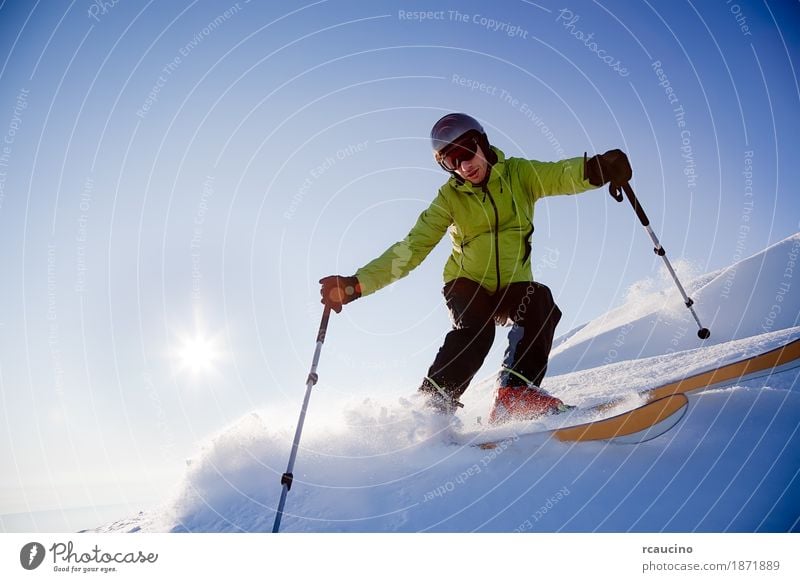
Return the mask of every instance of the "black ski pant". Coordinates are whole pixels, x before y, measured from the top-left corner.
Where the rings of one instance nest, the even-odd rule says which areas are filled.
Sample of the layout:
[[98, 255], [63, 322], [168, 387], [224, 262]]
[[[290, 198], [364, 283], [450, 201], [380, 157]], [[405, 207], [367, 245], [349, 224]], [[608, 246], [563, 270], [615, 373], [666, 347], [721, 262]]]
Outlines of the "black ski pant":
[[459, 278], [445, 284], [443, 292], [452, 322], [452, 327], [429, 370], [420, 390], [427, 393], [439, 394], [437, 387], [456, 402], [464, 392], [482, 364], [493, 344], [496, 325], [512, 324], [500, 379], [502, 386], [540, 385], [544, 377], [556, 327], [562, 315], [547, 286], [534, 282], [512, 283], [493, 294], [471, 279]]

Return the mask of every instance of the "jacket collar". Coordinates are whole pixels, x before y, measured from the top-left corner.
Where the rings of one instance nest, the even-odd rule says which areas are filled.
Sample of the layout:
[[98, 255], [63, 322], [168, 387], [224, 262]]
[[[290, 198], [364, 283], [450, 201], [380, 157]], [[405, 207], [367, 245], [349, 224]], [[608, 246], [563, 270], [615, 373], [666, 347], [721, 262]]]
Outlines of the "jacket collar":
[[[505, 156], [503, 152], [492, 145], [491, 148], [497, 156], [497, 162], [491, 166], [489, 179], [486, 184], [487, 189], [494, 190], [493, 186], [500, 182], [505, 173]], [[467, 194], [474, 194], [482, 192], [481, 186], [477, 185], [474, 186], [468, 182], [461, 179], [456, 176], [452, 176], [449, 181], [449, 185], [454, 189], [459, 192]]]

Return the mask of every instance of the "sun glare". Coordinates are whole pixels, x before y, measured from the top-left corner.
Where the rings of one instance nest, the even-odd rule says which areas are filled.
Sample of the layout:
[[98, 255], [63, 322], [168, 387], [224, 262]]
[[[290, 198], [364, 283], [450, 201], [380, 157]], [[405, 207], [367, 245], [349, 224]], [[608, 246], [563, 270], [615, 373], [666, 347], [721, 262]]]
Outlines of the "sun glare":
[[182, 339], [177, 351], [177, 355], [179, 370], [188, 371], [195, 375], [207, 374], [215, 370], [215, 365], [219, 360], [221, 356], [221, 352], [216, 342], [211, 337], [200, 335], [183, 338]]

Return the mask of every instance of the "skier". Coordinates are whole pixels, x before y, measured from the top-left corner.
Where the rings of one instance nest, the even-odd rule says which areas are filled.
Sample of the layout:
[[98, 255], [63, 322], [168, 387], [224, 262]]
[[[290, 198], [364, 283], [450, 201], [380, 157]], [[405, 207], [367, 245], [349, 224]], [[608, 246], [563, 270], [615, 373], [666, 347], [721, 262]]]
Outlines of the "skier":
[[548, 287], [532, 280], [531, 241], [535, 201], [546, 196], [578, 193], [608, 183], [614, 192], [631, 179], [632, 171], [626, 155], [618, 148], [590, 158], [580, 157], [549, 163], [506, 156], [491, 144], [477, 119], [462, 113], [451, 113], [437, 121], [430, 132], [435, 160], [450, 176], [428, 208], [424, 210], [407, 236], [350, 276], [330, 276], [320, 279], [322, 303], [339, 313], [343, 305], [374, 292], [401, 278], [421, 263], [448, 230], [452, 241], [452, 251], [445, 265], [443, 293], [453, 324], [419, 389], [436, 410], [452, 415], [462, 405], [459, 400], [485, 359], [494, 341], [495, 325], [512, 325], [489, 422], [494, 423], [532, 418], [571, 408], [541, 388], [556, 327], [562, 315]]

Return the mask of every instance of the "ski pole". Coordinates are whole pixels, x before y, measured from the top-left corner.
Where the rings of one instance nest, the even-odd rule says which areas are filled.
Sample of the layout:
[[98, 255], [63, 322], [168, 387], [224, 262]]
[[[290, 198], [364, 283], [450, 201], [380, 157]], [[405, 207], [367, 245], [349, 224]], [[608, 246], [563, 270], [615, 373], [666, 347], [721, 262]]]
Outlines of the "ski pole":
[[[699, 328], [697, 334], [700, 339], [707, 339], [710, 335], [710, 331], [702, 325], [693, 307], [694, 303], [692, 299], [687, 295], [666, 255], [666, 252], [652, 229], [648, 218], [638, 200], [630, 184], [626, 181], [621, 187], [634, 209], [635, 213], [646, 230], [655, 246], [653, 251], [663, 259], [668, 270], [680, 292], [686, 306], [690, 311], [696, 322]], [[612, 197], [620, 203], [623, 199], [621, 195], [614, 185], [610, 190]]]
[[282, 515], [287, 495], [291, 487], [293, 479], [293, 471], [310, 396], [312, 387], [318, 382], [318, 376], [316, 371], [320, 356], [322, 346], [324, 342], [330, 315], [331, 308], [326, 305], [324, 309], [316, 341], [316, 345], [308, 378], [306, 384], [306, 390], [296, 430], [286, 471], [281, 478], [282, 489], [273, 527], [273, 533], [279, 532]]

